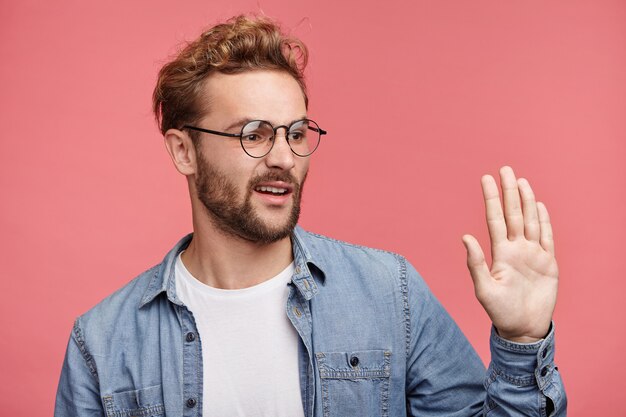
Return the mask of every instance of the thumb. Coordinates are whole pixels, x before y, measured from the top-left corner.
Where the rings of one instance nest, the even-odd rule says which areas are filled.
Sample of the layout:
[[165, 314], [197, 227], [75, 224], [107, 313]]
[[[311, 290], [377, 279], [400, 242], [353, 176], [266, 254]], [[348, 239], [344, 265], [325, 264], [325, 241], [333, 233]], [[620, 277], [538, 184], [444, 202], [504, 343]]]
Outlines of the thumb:
[[463, 235], [462, 240], [467, 252], [467, 265], [475, 287], [477, 290], [479, 285], [483, 285], [487, 283], [491, 276], [489, 269], [487, 265], [483, 251], [478, 242], [472, 235]]

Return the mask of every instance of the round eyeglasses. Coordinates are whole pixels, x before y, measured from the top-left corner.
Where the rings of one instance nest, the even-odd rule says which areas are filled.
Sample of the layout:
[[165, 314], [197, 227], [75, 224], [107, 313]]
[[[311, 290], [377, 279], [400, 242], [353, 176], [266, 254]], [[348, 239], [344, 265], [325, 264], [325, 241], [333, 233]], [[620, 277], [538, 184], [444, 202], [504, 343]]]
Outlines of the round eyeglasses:
[[184, 125], [182, 129], [187, 129], [206, 133], [228, 137], [238, 137], [245, 153], [254, 158], [261, 158], [267, 155], [273, 148], [278, 129], [285, 128], [285, 137], [292, 152], [296, 155], [302, 157], [310, 156], [319, 146], [321, 136], [327, 134], [327, 131], [321, 129], [317, 123], [309, 119], [302, 119], [292, 123], [288, 126], [284, 125], [273, 127], [271, 123], [263, 120], [253, 120], [244, 124], [239, 134], [216, 131], [188, 125]]

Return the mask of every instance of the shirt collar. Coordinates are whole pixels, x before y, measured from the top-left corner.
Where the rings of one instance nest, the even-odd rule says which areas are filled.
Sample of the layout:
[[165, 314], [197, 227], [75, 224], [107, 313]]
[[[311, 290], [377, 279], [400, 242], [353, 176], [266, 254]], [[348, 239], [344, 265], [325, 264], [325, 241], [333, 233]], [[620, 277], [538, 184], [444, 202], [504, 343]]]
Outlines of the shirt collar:
[[292, 237], [292, 244], [295, 266], [295, 272], [292, 281], [301, 294], [306, 300], [310, 300], [319, 292], [318, 283], [323, 285], [325, 281], [325, 275], [320, 263], [320, 257], [313, 254], [310, 239], [307, 232], [299, 226], [295, 227]]
[[[320, 264], [314, 260], [308, 245], [308, 233], [299, 226], [295, 226], [292, 236], [292, 246], [295, 269], [292, 282], [306, 300], [313, 298], [319, 291], [318, 282], [323, 285], [325, 276]], [[175, 264], [178, 254], [187, 248], [194, 234], [188, 234], [179, 241], [167, 254], [162, 262], [156, 267], [139, 305], [139, 309], [153, 300], [160, 294], [165, 292], [169, 300], [175, 304], [183, 305], [176, 293], [175, 282]]]
[[191, 241], [193, 234], [188, 234], [179, 241], [167, 254], [162, 262], [154, 269], [154, 273], [139, 305], [140, 308], [147, 304], [163, 292], [166, 292], [169, 299], [175, 304], [182, 305], [176, 294], [175, 281], [175, 265], [176, 259], [179, 253], [186, 249]]

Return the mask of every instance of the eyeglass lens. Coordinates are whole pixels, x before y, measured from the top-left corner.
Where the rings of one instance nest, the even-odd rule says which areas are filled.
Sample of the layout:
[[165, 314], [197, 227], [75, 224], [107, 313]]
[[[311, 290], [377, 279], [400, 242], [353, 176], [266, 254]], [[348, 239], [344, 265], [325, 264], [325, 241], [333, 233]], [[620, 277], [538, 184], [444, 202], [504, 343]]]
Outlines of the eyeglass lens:
[[[261, 157], [267, 154], [272, 148], [274, 137], [274, 129], [272, 125], [264, 121], [251, 121], [242, 127], [241, 139], [241, 143], [245, 151], [250, 155], [254, 157]], [[296, 122], [291, 125], [286, 135], [289, 146], [294, 153], [299, 156], [307, 156], [314, 152], [319, 143], [320, 137], [320, 131], [319, 127], [314, 121], [305, 119]]]

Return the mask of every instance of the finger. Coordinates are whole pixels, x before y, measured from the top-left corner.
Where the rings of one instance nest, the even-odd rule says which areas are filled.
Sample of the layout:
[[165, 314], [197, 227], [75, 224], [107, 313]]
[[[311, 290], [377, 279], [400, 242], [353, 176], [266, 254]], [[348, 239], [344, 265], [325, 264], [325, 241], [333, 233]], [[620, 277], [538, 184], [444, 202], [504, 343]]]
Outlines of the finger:
[[490, 282], [491, 276], [490, 271], [485, 260], [485, 257], [481, 247], [477, 240], [472, 235], [464, 235], [462, 239], [467, 252], [467, 265], [471, 276], [473, 280], [477, 295], [479, 291], [479, 287], [486, 285]]
[[507, 233], [509, 239], [514, 239], [523, 236], [524, 232], [524, 222], [520, 199], [519, 191], [516, 179], [513, 171], [510, 167], [506, 166], [500, 169], [500, 176], [503, 195], [504, 215], [506, 221]]
[[539, 202], [538, 201], [537, 206], [538, 215], [540, 226], [540, 243], [543, 248], [548, 252], [554, 256], [555, 252], [552, 227], [547, 209], [543, 203]]
[[540, 227], [538, 217], [537, 207], [534, 193], [530, 185], [526, 179], [520, 178], [517, 181], [522, 203], [522, 207], [524, 224], [524, 232], [527, 239], [533, 241], [538, 242], [540, 238]]
[[489, 175], [482, 176], [481, 182], [485, 204], [487, 224], [492, 245], [493, 245], [507, 239], [507, 230], [501, 204], [497, 185], [493, 177]]

